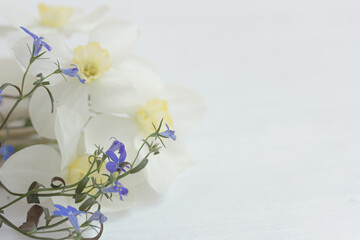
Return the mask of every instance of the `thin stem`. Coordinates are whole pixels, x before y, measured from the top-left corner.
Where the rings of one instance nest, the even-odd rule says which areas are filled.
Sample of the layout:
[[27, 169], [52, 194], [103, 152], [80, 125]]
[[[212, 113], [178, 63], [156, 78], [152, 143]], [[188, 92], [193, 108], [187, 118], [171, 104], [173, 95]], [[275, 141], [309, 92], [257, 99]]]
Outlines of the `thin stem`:
[[28, 66], [27, 67], [27, 68], [23, 76], [22, 81], [20, 96], [20, 99], [23, 95], [24, 85], [26, 76], [32, 63], [32, 61], [30, 61]]
[[19, 97], [13, 106], [10, 110], [9, 113], [8, 113], [0, 127], [1, 130], [3, 127], [4, 127], [13, 111], [14, 111], [17, 105], [21, 102], [22, 98], [20, 96], [20, 99]]
[[48, 231], [34, 232], [34, 234], [38, 234], [49, 233], [59, 232], [74, 229], [71, 227], [67, 227], [69, 228], [65, 228], [53, 230]]
[[42, 237], [34, 236], [31, 234], [22, 230], [16, 226], [6, 218], [2, 215], [0, 213], [0, 217], [5, 224], [16, 231], [26, 236], [34, 239], [49, 240], [60, 240], [67, 239], [69, 236], [64, 237], [59, 239], [51, 238], [45, 237], [47, 238]]
[[56, 223], [49, 225], [36, 228], [39, 229], [37, 230], [52, 228], [60, 225], [64, 223], [69, 219], [67, 218], [64, 219]]
[[151, 135], [149, 135], [145, 140], [137, 152], [136, 156], [131, 165], [131, 168], [133, 168], [133, 166], [135, 163], [140, 153], [140, 152], [149, 138], [150, 138]]

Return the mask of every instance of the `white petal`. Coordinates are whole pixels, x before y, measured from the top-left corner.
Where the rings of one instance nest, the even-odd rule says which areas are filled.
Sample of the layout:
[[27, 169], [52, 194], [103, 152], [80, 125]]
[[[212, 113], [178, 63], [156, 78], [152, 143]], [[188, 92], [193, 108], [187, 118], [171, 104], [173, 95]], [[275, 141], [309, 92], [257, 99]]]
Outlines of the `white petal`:
[[99, 145], [107, 149], [112, 144], [113, 140], [109, 139], [113, 137], [120, 141], [124, 143], [128, 152], [128, 157], [130, 152], [130, 154], [134, 154], [133, 140], [138, 133], [139, 129], [134, 121], [130, 119], [122, 117], [113, 116], [102, 114], [104, 115], [98, 115], [91, 118], [84, 130], [85, 141], [86, 149], [87, 153], [93, 153], [96, 149], [95, 145]]
[[33, 145], [35, 146], [28, 147], [13, 154], [4, 164], [0, 169], [0, 181], [11, 190], [17, 192], [27, 192], [30, 185], [34, 180], [48, 187], [52, 178], [53, 177], [58, 175], [60, 168], [60, 156], [58, 152], [52, 148], [48, 146], [44, 145]]
[[[104, 16], [109, 9], [110, 9], [110, 7], [106, 5], [102, 5], [93, 11], [84, 16], [84, 15], [79, 17], [78, 19], [74, 18], [70, 19], [69, 23], [63, 28], [66, 31], [73, 33], [74, 31], [87, 32], [91, 31], [94, 28], [103, 20]], [[74, 16], [76, 16], [75, 13]]]
[[[148, 182], [153, 189], [159, 193], [163, 193], [170, 188], [176, 177], [181, 171], [191, 166], [194, 162], [192, 158], [188, 154], [181, 142], [169, 140], [164, 140], [166, 147], [161, 149], [160, 154], [150, 157], [149, 162], [144, 169], [145, 175]], [[141, 142], [137, 139], [137, 146], [140, 146]]]
[[[64, 105], [69, 107], [80, 114], [84, 119], [88, 119], [89, 115], [88, 102], [88, 91], [86, 87], [78, 81], [74, 78], [64, 81], [64, 80], [52, 86], [48, 86], [54, 98], [54, 108], [55, 110], [60, 106]], [[29, 108], [29, 114], [33, 125], [35, 129], [39, 135], [46, 138], [55, 139], [55, 128], [54, 130], [55, 112], [51, 114], [51, 104], [48, 93], [43, 89], [37, 89], [34, 93], [30, 101]]]
[[89, 89], [91, 97], [91, 105], [93, 109], [99, 112], [126, 113], [132, 114], [139, 109], [139, 107], [147, 101], [158, 96], [158, 95], [162, 90], [164, 86], [161, 77], [152, 65], [144, 59], [138, 56], [130, 55], [124, 59], [118, 64], [114, 65], [109, 73], [103, 76], [95, 82], [90, 84]]
[[99, 42], [101, 46], [109, 51], [112, 61], [116, 62], [129, 54], [132, 50], [140, 34], [140, 31], [137, 25], [123, 19], [116, 17], [111, 18], [106, 19], [90, 33], [89, 41], [94, 42], [92, 41]]
[[0, 14], [6, 18], [14, 27], [24, 26], [25, 27], [29, 27], [36, 24], [39, 21], [35, 18], [36, 17], [28, 12], [22, 10], [24, 9], [24, 8], [14, 4], [7, 0], [1, 0], [0, 3]]
[[[113, 141], [112, 137], [114, 137], [121, 142], [124, 143], [127, 153], [127, 157], [125, 161], [132, 163], [132, 162], [136, 155], [137, 149], [135, 149], [134, 142], [135, 137], [140, 131], [136, 123], [131, 119], [121, 117], [106, 115], [105, 114], [93, 117], [88, 123], [84, 130], [85, 144], [87, 153], [92, 154], [96, 149], [95, 144], [104, 147], [105, 152], [109, 148]], [[144, 181], [144, 177], [142, 172], [138, 174], [127, 176], [128, 181], [136, 185]]]
[[86, 119], [81, 115], [72, 109], [64, 105], [57, 108], [55, 123], [55, 131], [56, 137], [62, 157], [61, 167], [62, 169], [74, 160], [78, 155], [78, 151], [77, 151], [82, 130], [87, 119]]
[[[2, 58], [4, 59], [0, 59], [0, 74], [1, 72], [0, 85], [1, 85], [7, 82], [11, 83], [17, 86], [21, 86], [22, 72], [21, 68], [18, 65], [15, 60], [6, 58]], [[27, 108], [29, 100], [27, 97], [27, 99], [23, 99], [21, 103], [16, 107], [15, 111], [11, 114], [10, 120], [15, 119], [23, 119], [28, 118], [28, 113]], [[13, 106], [16, 100], [4, 97], [1, 102], [0, 112], [5, 117]], [[14, 88], [10, 86], [3, 90], [2, 94], [14, 96], [19, 96], [18, 91]], [[31, 90], [33, 78], [30, 77], [26, 79], [24, 87], [25, 93]]]
[[[62, 67], [71, 63], [72, 56], [71, 52], [67, 47], [62, 37], [56, 34], [41, 35], [34, 32], [34, 33], [45, 38], [42, 40], [49, 44], [52, 50], [48, 52], [44, 47], [41, 52], [46, 51], [46, 53], [33, 63], [28, 72], [34, 76], [41, 73], [45, 76], [49, 75], [57, 69], [56, 63], [59, 61]], [[24, 32], [18, 32], [20, 31], [9, 34], [8, 39], [9, 44], [14, 43], [12, 47], [15, 56], [18, 61], [23, 68], [26, 69], [29, 63], [31, 57], [31, 53], [33, 46], [33, 38], [29, 36]], [[19, 39], [20, 36], [24, 36], [23, 37]]]
[[188, 131], [193, 129], [200, 124], [202, 120], [206, 110], [206, 103], [204, 99], [199, 95], [193, 91], [183, 86], [179, 86], [169, 85], [164, 90], [162, 94], [158, 97], [168, 101], [168, 105], [170, 114], [173, 119], [174, 123], [174, 130], [180, 135]]

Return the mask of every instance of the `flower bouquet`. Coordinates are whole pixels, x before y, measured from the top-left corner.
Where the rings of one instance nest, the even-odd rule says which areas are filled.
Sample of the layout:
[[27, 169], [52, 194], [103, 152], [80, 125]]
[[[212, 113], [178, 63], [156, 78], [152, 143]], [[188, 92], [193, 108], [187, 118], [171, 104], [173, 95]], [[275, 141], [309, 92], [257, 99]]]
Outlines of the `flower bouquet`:
[[[131, 53], [139, 35], [139, 29], [135, 24], [117, 17], [107, 16], [108, 6], [102, 6], [87, 15], [80, 10], [69, 7], [58, 7], [38, 4], [39, 16], [34, 16], [7, 1], [0, 1], [0, 12], [11, 23], [1, 32], [3, 38], [7, 40], [14, 54], [13, 58], [1, 58], [0, 87], [1, 98], [0, 111], [1, 156], [0, 179], [1, 187], [11, 196], [5, 205], [0, 206], [0, 234], [5, 225], [25, 236], [36, 239], [99, 239], [103, 232], [107, 213], [121, 211], [135, 205], [137, 193], [141, 193], [144, 186], [148, 186], [158, 193], [163, 193], [170, 187], [177, 174], [193, 162], [178, 138], [198, 124], [204, 113], [205, 105], [202, 98], [185, 87], [164, 84], [158, 73], [148, 61]], [[15, 207], [20, 202], [27, 202], [28, 208], [21, 225], [13, 222], [7, 212], [8, 208]], [[86, 40], [72, 49], [69, 44], [74, 34]]]

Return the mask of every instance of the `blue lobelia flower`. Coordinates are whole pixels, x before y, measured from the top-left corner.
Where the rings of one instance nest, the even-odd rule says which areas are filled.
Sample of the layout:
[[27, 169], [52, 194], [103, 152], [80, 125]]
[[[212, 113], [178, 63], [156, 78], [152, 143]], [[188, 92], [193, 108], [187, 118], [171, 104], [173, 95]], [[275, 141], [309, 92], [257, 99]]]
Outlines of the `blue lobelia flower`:
[[15, 152], [15, 147], [11, 145], [7, 145], [3, 144], [2, 145], [0, 149], [0, 155], [2, 155], [5, 161]]
[[120, 197], [120, 200], [123, 200], [122, 196], [127, 196], [128, 192], [128, 189], [123, 186], [122, 184], [117, 181], [115, 181], [114, 186], [108, 187], [101, 190], [105, 193], [117, 193], [115, 192], [119, 193]]
[[68, 218], [68, 219], [72, 225], [76, 230], [76, 231], [80, 232], [80, 230], [77, 218], [76, 216], [80, 214], [86, 214], [85, 212], [77, 210], [76, 208], [69, 206], [66, 208], [60, 205], [56, 204], [54, 204], [55, 207], [59, 209], [60, 210], [55, 210], [53, 213], [53, 215], [59, 216], [63, 216]]
[[2, 95], [1, 97], [2, 91], [0, 88], [0, 100], [2, 100]]
[[78, 74], [78, 69], [76, 65], [75, 64], [71, 64], [71, 66], [75, 66], [73, 68], [65, 69], [60, 68], [61, 72], [66, 75], [72, 77], [76, 77]]
[[28, 30], [24, 27], [19, 27], [23, 30], [28, 34], [34, 39], [33, 45], [34, 51], [33, 55], [34, 57], [38, 56], [43, 46], [49, 51], [51, 51], [51, 48], [46, 42], [42, 41], [43, 37], [39, 37]]
[[78, 74], [78, 67], [74, 64], [70, 64], [75, 67], [67, 69], [60, 69], [61, 72], [66, 75], [72, 77], [76, 77], [78, 78], [80, 82], [84, 84], [85, 83], [85, 79], [81, 79], [79, 75]]
[[88, 221], [90, 222], [95, 221], [99, 221], [101, 225], [102, 224], [106, 221], [107, 221], [107, 217], [98, 210], [97, 211], [93, 213], [93, 214], [89, 219]]
[[170, 130], [168, 124], [166, 124], [167, 130], [163, 132], [159, 133], [159, 135], [167, 138], [170, 138], [175, 141], [176, 139], [175, 131], [174, 130]]
[[[111, 146], [110, 147], [106, 152], [106, 154], [110, 159], [110, 160], [106, 165], [106, 169], [111, 173], [113, 173], [119, 169], [125, 172], [126, 172], [126, 170], [120, 166], [125, 160], [127, 155], [124, 144], [115, 139]], [[120, 155], [118, 158], [117, 155], [115, 153], [117, 150]]]

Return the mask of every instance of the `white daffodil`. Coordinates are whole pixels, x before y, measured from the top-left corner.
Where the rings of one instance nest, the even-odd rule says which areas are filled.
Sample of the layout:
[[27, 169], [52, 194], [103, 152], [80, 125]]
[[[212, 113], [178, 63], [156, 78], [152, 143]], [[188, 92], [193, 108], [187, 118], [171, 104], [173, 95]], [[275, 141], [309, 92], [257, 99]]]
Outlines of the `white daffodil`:
[[7, 0], [2, 0], [0, 3], [0, 14], [6, 18], [13, 27], [17, 28], [20, 26], [24, 26], [38, 33], [43, 33], [56, 32], [63, 33], [67, 35], [70, 35], [77, 32], [89, 32], [99, 24], [104, 18], [105, 13], [109, 10], [109, 6], [101, 6], [89, 13], [84, 13], [84, 9], [76, 9], [64, 6], [52, 6], [41, 3], [38, 6], [38, 15], [27, 11], [23, 8]]
[[[94, 142], [104, 144], [108, 139], [108, 135], [116, 133], [119, 141], [127, 141], [128, 145], [132, 144], [134, 149], [138, 149], [142, 143], [143, 139], [154, 131], [153, 124], [157, 126], [162, 119], [170, 128], [175, 130], [180, 139], [184, 133], [198, 124], [202, 118], [205, 110], [205, 104], [202, 98], [187, 88], [176, 86], [166, 86], [159, 95], [137, 107], [132, 111], [128, 113], [130, 117], [122, 117], [105, 114], [94, 116], [89, 122], [85, 128], [85, 145], [87, 152], [95, 151]], [[171, 185], [178, 173], [192, 164], [193, 160], [187, 153], [182, 144], [178, 141], [167, 140], [166, 143], [166, 148], [163, 148], [158, 155], [152, 157], [144, 170], [145, 176], [148, 182], [153, 189], [160, 193], [166, 191]], [[140, 158], [145, 156], [146, 152], [141, 152]]]
[[[87, 119], [69, 107], [65, 106], [57, 107], [57, 112], [55, 122], [55, 129], [59, 152], [50, 146], [42, 145], [36, 145], [28, 147], [13, 154], [4, 164], [0, 169], [0, 181], [11, 190], [17, 192], [26, 192], [32, 181], [37, 181], [42, 184], [48, 186], [53, 176], [59, 176], [63, 178], [68, 185], [76, 182], [80, 180], [88, 170], [90, 166], [88, 158], [91, 153], [85, 151], [82, 131]], [[134, 175], [126, 178], [122, 179], [121, 183], [129, 189], [129, 195], [121, 200], [117, 197], [113, 196], [112, 201], [105, 198], [101, 200], [102, 212], [112, 212], [122, 210], [128, 208], [133, 205], [136, 191], [136, 181], [134, 181]], [[53, 201], [58, 204], [65, 205], [74, 205], [74, 199], [65, 197], [54, 197]], [[102, 173], [106, 173], [105, 165], [99, 174], [91, 175], [96, 178], [98, 182], [105, 179]], [[125, 149], [132, 155], [135, 155], [135, 150], [131, 145]], [[112, 141], [108, 141], [104, 147], [109, 146]]]
[[[58, 35], [51, 35], [45, 36], [44, 41], [52, 47], [52, 52], [46, 52], [43, 56], [47, 59], [36, 62], [30, 69], [30, 73], [35, 74], [42, 72], [44, 76], [54, 71], [54, 64], [57, 58], [62, 65], [69, 65], [74, 62], [77, 65], [79, 78], [85, 80], [84, 88], [89, 92], [91, 109], [96, 112], [106, 113], [114, 111], [114, 104], [118, 105], [117, 111], [120, 107], [126, 109], [131, 109], [146, 99], [146, 93], [157, 94], [163, 87], [161, 78], [154, 68], [147, 61], [140, 57], [129, 54], [135, 43], [139, 35], [139, 31], [136, 25], [126, 21], [118, 19], [113, 19], [113, 21], [106, 21], [98, 26], [90, 35], [90, 43], [84, 46], [79, 46], [73, 51], [69, 51], [64, 42]], [[53, 121], [49, 121], [49, 117], [53, 119], [49, 111], [49, 107], [41, 107], [47, 97], [45, 92], [36, 91], [31, 99], [29, 109], [31, 119], [34, 127], [41, 136], [48, 138], [54, 139], [55, 135], [53, 125]], [[24, 68], [27, 66], [30, 55], [27, 49], [27, 45], [31, 44], [31, 37], [26, 37], [16, 42], [14, 49], [15, 56], [19, 62]], [[54, 86], [51, 90], [56, 96], [59, 90], [63, 95], [63, 90]], [[79, 82], [77, 78], [69, 79], [70, 82]], [[67, 90], [68, 94], [75, 91], [71, 88]], [[51, 82], [59, 82], [59, 79], [52, 79]], [[58, 103], [58, 106], [62, 105], [60, 99]], [[76, 92], [72, 94], [76, 97]]]

